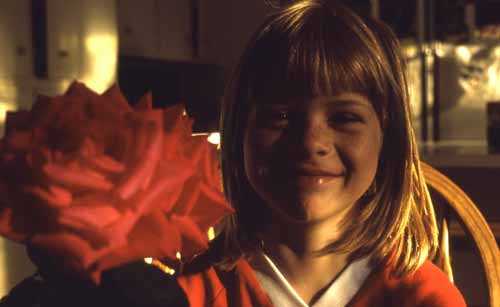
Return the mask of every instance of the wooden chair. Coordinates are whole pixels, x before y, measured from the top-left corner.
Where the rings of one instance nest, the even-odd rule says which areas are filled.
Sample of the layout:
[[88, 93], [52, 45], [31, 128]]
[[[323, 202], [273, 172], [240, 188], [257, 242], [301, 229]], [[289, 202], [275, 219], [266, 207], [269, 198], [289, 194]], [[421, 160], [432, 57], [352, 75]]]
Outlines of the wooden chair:
[[[464, 191], [443, 174], [428, 164], [420, 163], [428, 186], [442, 196], [446, 202], [450, 205], [451, 211], [455, 213], [462, 225], [465, 231], [473, 240], [479, 253], [486, 277], [489, 294], [490, 307], [500, 306], [500, 252], [491, 228], [477, 207]], [[448, 242], [448, 224], [445, 218], [438, 220], [441, 229], [440, 236], [440, 250], [438, 255], [434, 262], [444, 270], [453, 282], [453, 275], [450, 260]]]

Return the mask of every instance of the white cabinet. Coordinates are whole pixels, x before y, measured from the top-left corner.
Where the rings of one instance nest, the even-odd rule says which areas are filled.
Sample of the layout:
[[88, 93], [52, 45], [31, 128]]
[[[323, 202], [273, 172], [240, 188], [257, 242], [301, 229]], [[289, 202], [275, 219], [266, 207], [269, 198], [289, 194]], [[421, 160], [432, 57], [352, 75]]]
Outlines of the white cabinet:
[[183, 60], [188, 60], [193, 59], [193, 35], [192, 22], [193, 24], [192, 8], [189, 0], [169, 0], [167, 1], [158, 1], [158, 9], [162, 16], [159, 20], [159, 38], [160, 42], [159, 45], [161, 57]]
[[48, 75], [49, 79], [73, 78], [77, 78], [81, 69], [82, 29], [82, 17], [81, 19], [83, 1], [47, 0], [47, 35]]
[[190, 60], [193, 58], [192, 53], [192, 12], [191, 1], [185, 0], [143, 0], [139, 2], [135, 0], [117, 0], [119, 35], [120, 42], [119, 49], [120, 53], [124, 55], [137, 56], [173, 60]]
[[3, 0], [0, 4], [0, 78], [9, 78], [26, 77], [32, 75], [31, 19], [30, 0], [25, 0], [7, 1]]
[[73, 80], [79, 80], [85, 83], [92, 89], [99, 92], [103, 91], [115, 82], [118, 51], [117, 23], [116, 18], [116, 5], [115, 0], [47, 0], [47, 44], [48, 78], [36, 80], [35, 85], [35, 91], [48, 95], [61, 94]]
[[38, 11], [41, 16], [46, 15], [46, 58], [47, 76], [43, 78], [37, 78], [34, 74], [34, 55], [33, 36], [41, 33], [32, 34], [32, 0], [0, 0], [0, 101], [2, 110], [16, 106], [30, 106], [35, 93], [39, 92], [44, 94], [51, 95], [61, 94], [72, 81], [77, 79], [87, 83], [89, 87], [97, 91], [102, 91], [115, 82], [118, 52], [118, 44], [116, 10], [116, 0], [46, 0], [46, 12]]
[[117, 0], [118, 23], [119, 35], [119, 52], [126, 55], [133, 55], [149, 57], [154, 57], [158, 48], [159, 39], [158, 22], [158, 12], [156, 9], [157, 0], [143, 0], [139, 2], [135, 0]]
[[8, 111], [31, 105], [33, 97], [33, 55], [31, 29], [31, 0], [22, 0], [10, 1], [0, 1], [0, 135], [3, 135], [3, 123], [5, 119], [5, 113]]

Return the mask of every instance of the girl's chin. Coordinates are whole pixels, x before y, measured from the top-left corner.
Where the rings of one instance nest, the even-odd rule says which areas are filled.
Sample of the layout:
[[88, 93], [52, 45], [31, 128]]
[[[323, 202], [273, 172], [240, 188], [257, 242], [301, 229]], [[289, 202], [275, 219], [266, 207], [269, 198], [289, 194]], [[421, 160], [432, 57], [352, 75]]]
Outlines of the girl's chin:
[[337, 219], [343, 216], [346, 208], [339, 208], [335, 209], [335, 206], [331, 206], [325, 207], [325, 202], [321, 202], [317, 203], [313, 202], [306, 202], [308, 203], [299, 204], [293, 207], [289, 206], [285, 207], [281, 206], [273, 209], [275, 217], [285, 222], [297, 224], [314, 224], [329, 220]]

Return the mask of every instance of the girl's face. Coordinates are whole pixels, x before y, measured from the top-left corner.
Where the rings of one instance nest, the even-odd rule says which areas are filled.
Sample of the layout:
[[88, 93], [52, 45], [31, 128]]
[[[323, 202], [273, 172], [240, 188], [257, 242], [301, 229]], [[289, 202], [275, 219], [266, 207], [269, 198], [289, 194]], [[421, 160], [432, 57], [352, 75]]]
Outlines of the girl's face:
[[248, 118], [244, 140], [244, 165], [248, 180], [255, 191], [277, 215], [288, 220], [298, 222], [318, 222], [334, 217], [338, 217], [353, 205], [368, 189], [375, 177], [383, 137], [377, 115], [370, 101], [362, 95], [350, 92], [345, 92], [334, 96], [320, 96], [300, 101], [281, 101], [277, 99], [256, 102]]

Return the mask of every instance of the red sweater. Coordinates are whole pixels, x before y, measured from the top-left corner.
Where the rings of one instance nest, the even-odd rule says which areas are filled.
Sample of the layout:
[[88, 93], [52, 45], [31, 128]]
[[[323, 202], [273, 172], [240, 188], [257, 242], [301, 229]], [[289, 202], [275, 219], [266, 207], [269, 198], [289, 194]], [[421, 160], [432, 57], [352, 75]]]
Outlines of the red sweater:
[[[392, 306], [403, 307], [417, 306], [422, 307], [466, 307], [465, 301], [459, 291], [449, 280], [445, 274], [430, 262], [425, 262], [416, 272], [400, 279], [389, 278], [388, 268], [375, 269], [369, 276], [359, 291], [348, 305], [350, 307], [375, 307], [379, 306], [388, 307]], [[191, 307], [231, 307], [274, 306], [259, 284], [248, 262], [241, 259], [233, 272], [221, 272], [212, 267], [202, 272], [179, 277], [178, 282], [186, 294]]]

